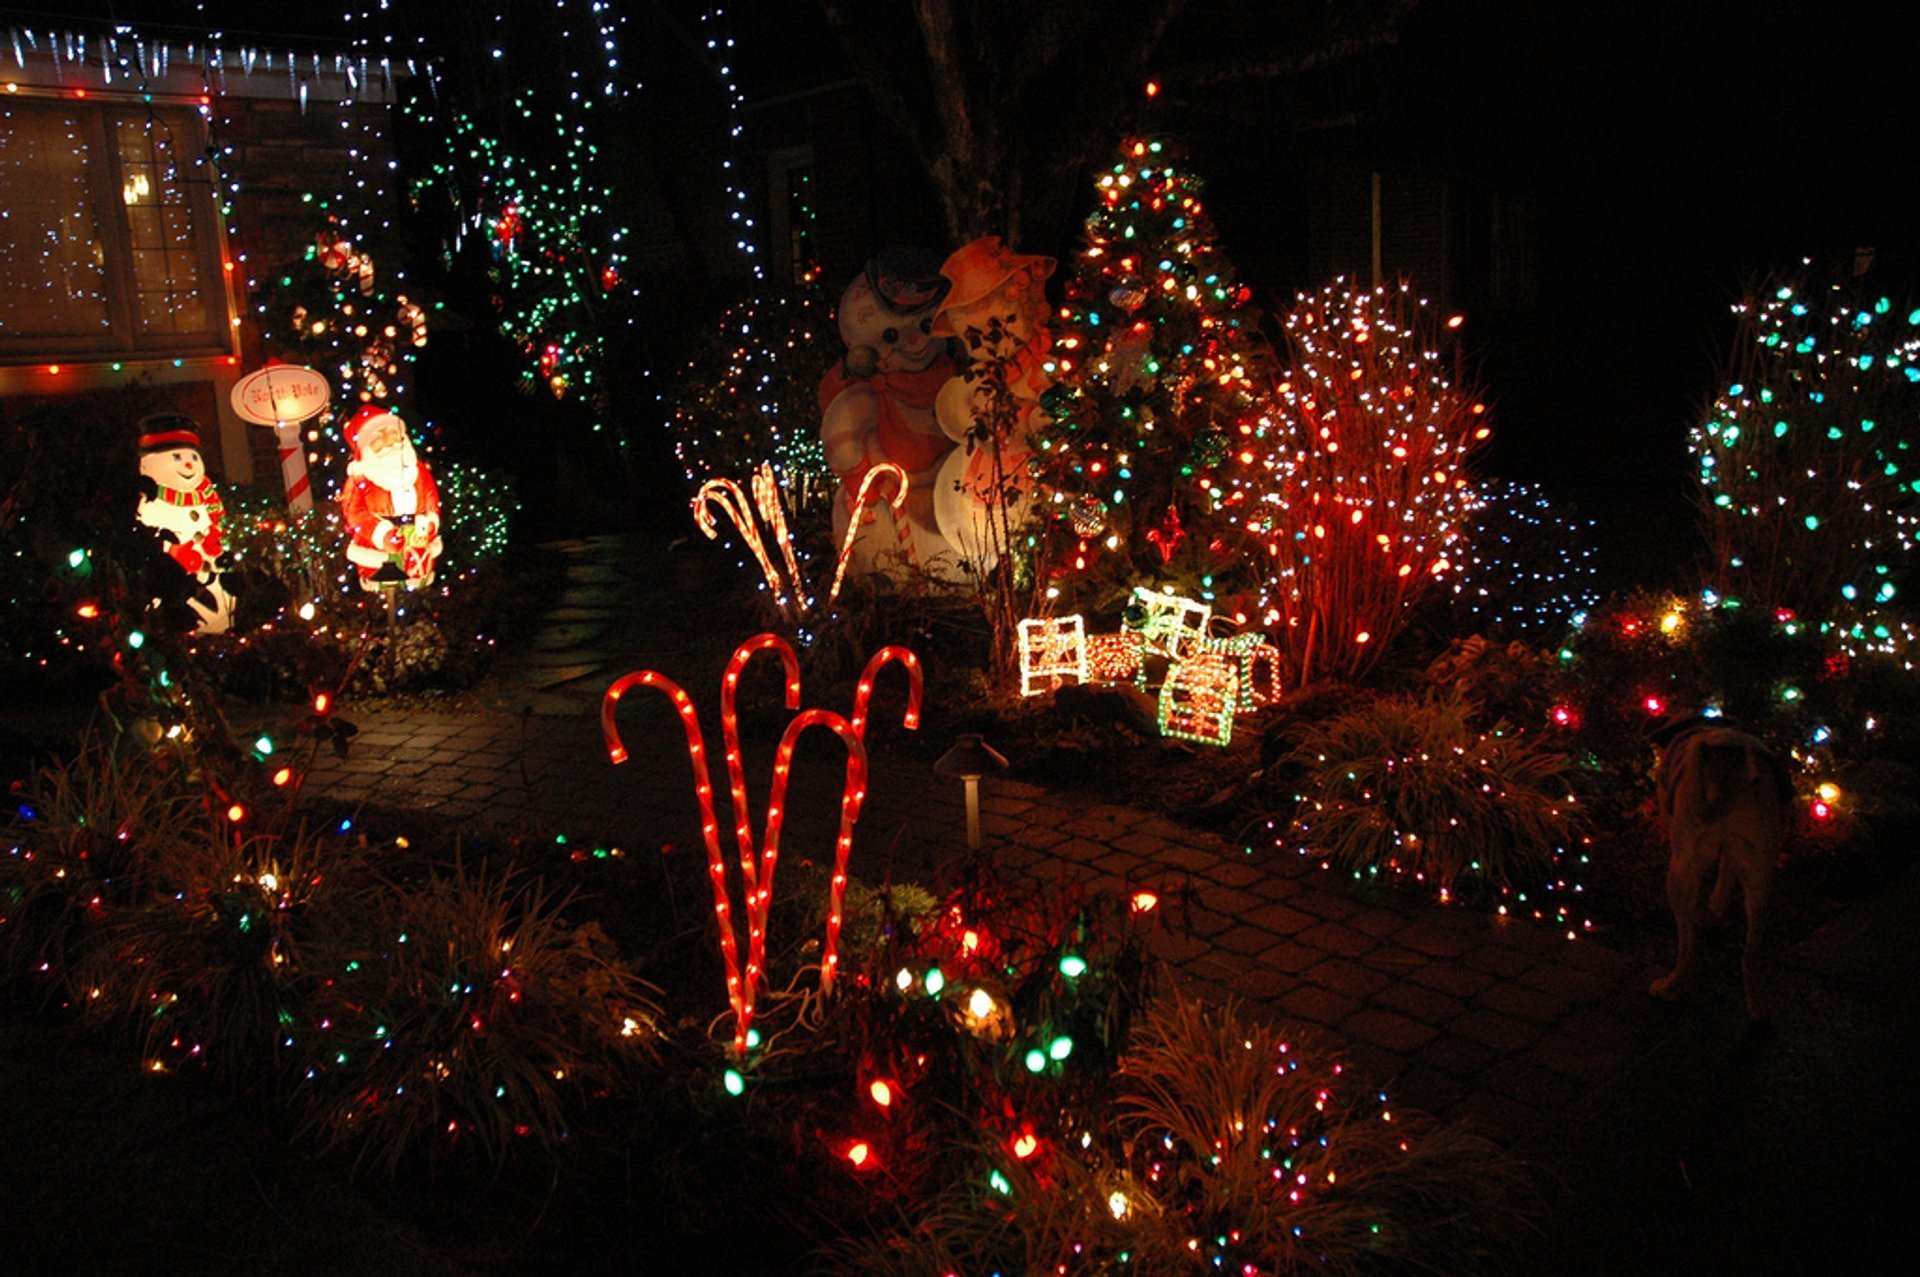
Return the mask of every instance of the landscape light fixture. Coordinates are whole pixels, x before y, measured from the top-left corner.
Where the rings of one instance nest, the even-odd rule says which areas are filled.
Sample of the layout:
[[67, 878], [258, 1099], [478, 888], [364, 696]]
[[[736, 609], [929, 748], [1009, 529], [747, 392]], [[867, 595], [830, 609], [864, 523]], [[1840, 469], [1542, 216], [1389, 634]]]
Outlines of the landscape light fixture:
[[967, 842], [969, 850], [980, 850], [981, 844], [979, 809], [979, 782], [984, 775], [1001, 773], [1009, 766], [1007, 759], [985, 743], [982, 734], [965, 733], [958, 735], [955, 744], [933, 764], [935, 772], [943, 776], [958, 777], [964, 783], [967, 821]]

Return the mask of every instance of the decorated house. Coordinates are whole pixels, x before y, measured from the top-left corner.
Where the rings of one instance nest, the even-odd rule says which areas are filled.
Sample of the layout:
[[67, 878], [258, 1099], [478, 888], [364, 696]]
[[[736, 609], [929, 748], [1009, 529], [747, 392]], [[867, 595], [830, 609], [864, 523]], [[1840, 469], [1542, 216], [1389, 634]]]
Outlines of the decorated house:
[[[9, 419], [32, 407], [136, 383], [152, 386], [167, 408], [201, 423], [206, 466], [224, 482], [266, 479], [277, 471], [274, 432], [248, 425], [231, 403], [231, 391], [273, 351], [273, 326], [294, 312], [272, 304], [300, 268], [322, 258], [328, 267], [362, 272], [361, 288], [372, 293], [372, 266], [395, 206], [387, 107], [406, 68], [340, 50], [262, 46], [214, 32], [149, 35], [16, 27], [0, 48], [0, 257], [8, 263], [8, 286], [0, 296], [0, 403]], [[322, 371], [340, 389], [340, 369]]]

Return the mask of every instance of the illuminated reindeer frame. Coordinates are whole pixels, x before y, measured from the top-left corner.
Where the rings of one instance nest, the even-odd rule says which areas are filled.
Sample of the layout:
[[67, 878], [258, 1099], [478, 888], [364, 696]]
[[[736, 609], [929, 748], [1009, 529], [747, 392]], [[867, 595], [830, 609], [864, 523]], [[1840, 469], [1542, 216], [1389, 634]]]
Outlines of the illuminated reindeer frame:
[[[722, 847], [703, 734], [692, 701], [676, 683], [653, 670], [635, 671], [612, 683], [603, 699], [601, 720], [604, 742], [614, 765], [628, 758], [615, 722], [617, 704], [626, 690], [637, 685], [655, 688], [672, 699], [685, 732], [699, 805], [730, 1006], [735, 1019], [734, 1055], [745, 1056], [758, 987], [765, 977], [766, 933], [793, 754], [799, 737], [808, 727], [821, 726], [839, 735], [848, 748], [821, 969], [820, 992], [831, 993], [839, 959], [838, 944], [853, 829], [866, 795], [867, 761], [864, 739], [872, 690], [879, 671], [891, 661], [905, 666], [909, 679], [909, 700], [901, 722], [909, 730], [918, 728], [924, 680], [918, 657], [905, 647], [887, 645], [873, 655], [859, 679], [850, 718], [822, 709], [801, 710], [800, 663], [786, 640], [768, 632], [745, 641], [734, 653], [726, 669], [721, 690], [721, 723], [736, 835], [743, 912], [747, 920], [747, 955], [742, 967], [732, 888]], [[799, 711], [785, 729], [778, 748], [762, 839], [756, 847], [746, 787], [735, 703], [741, 671], [762, 650], [776, 651], [784, 664], [786, 708]]]

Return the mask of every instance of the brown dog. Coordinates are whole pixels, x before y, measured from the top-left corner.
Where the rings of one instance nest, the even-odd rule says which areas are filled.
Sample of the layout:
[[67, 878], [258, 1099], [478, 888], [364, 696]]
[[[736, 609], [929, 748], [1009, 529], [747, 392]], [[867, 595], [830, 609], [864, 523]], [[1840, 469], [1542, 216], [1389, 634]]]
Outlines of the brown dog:
[[1742, 965], [1749, 1019], [1767, 1019], [1760, 967], [1765, 915], [1775, 862], [1790, 830], [1794, 795], [1791, 777], [1780, 758], [1753, 736], [1708, 721], [1684, 727], [1666, 746], [1658, 778], [1658, 805], [1672, 845], [1666, 886], [1678, 929], [1678, 955], [1674, 971], [1652, 983], [1650, 993], [1661, 998], [1675, 998], [1695, 967], [1702, 891], [1710, 874], [1718, 870], [1710, 905], [1717, 917], [1725, 917], [1736, 885], [1744, 897], [1747, 926]]

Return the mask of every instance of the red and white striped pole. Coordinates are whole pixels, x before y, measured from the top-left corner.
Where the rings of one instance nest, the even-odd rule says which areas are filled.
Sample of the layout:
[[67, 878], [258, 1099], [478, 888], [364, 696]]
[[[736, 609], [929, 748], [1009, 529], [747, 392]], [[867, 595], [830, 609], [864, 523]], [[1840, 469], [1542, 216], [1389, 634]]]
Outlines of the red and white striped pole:
[[282, 479], [290, 512], [298, 516], [312, 511], [313, 501], [305, 449], [298, 426], [319, 413], [328, 404], [332, 390], [324, 378], [311, 369], [270, 360], [265, 367], [241, 379], [231, 390], [232, 409], [244, 420], [273, 428]]

